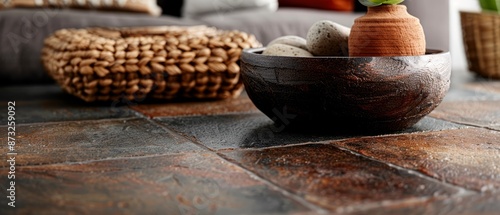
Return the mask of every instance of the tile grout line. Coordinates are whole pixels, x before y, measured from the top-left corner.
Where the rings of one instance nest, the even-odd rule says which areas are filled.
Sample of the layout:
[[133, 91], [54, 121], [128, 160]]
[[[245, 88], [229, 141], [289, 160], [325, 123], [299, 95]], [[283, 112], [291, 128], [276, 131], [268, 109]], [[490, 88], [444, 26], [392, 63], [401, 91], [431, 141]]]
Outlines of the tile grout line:
[[294, 200], [302, 204], [315, 212], [319, 213], [320, 214], [328, 214], [329, 210], [316, 205], [306, 200], [302, 197], [289, 191], [286, 189], [270, 181], [246, 168], [226, 157], [216, 152], [215, 154], [222, 159], [240, 168], [246, 172], [251, 178], [261, 181], [265, 184], [275, 189], [280, 192], [285, 196]]
[[[145, 155], [140, 156], [120, 157], [111, 157], [92, 160], [79, 161], [69, 162], [49, 163], [45, 164], [38, 164], [20, 165], [17, 167], [22, 168], [31, 168], [46, 167], [55, 166], [76, 165], [80, 165], [109, 161], [128, 160], [148, 158], [162, 157], [166, 156], [179, 155], [182, 153], [167, 153], [163, 154]], [[9, 167], [0, 167], [0, 169], [7, 168]], [[186, 152], [189, 153], [197, 153], [195, 152]]]
[[[283, 190], [291, 197], [296, 197], [310, 205], [321, 214], [337, 213], [342, 214], [356, 212], [361, 212], [373, 209], [387, 207], [404, 203], [408, 203], [412, 202], [417, 203], [425, 202], [439, 197], [439, 196], [426, 196], [418, 198], [409, 198], [400, 200], [378, 201], [368, 204], [357, 205], [343, 206], [339, 206], [338, 208], [330, 210], [331, 209], [325, 209], [310, 202], [309, 202], [301, 197], [294, 194], [286, 189], [279, 186], [274, 183], [267, 180], [263, 177], [255, 173], [236, 162], [233, 162], [232, 159], [226, 158], [222, 155], [220, 156], [229, 162], [234, 164], [248, 172], [269, 183], [270, 186], [274, 186]], [[411, 170], [396, 166], [392, 165], [354, 153], [348, 150], [345, 150], [339, 147], [333, 146], [341, 150], [349, 152], [356, 156], [359, 156], [370, 160], [374, 162], [381, 163], [387, 165], [391, 168], [394, 168], [402, 171], [406, 171], [413, 175], [420, 177], [427, 180], [437, 182], [443, 184], [446, 186], [456, 187], [433, 178], [431, 178], [435, 180], [430, 180], [425, 177], [417, 175]], [[455, 194], [453, 194], [449, 197], [463, 197], [473, 195], [478, 193], [459, 187], [457, 187], [458, 192]], [[327, 143], [305, 143], [299, 145], [322, 144], [327, 145]], [[256, 151], [260, 151], [257, 148]], [[447, 196], [440, 196], [443, 197]]]
[[146, 115], [140, 112], [133, 109], [134, 108], [126, 107], [131, 110], [135, 113], [137, 117], [142, 118], [144, 119], [150, 123], [159, 127], [165, 131], [168, 132], [172, 132], [173, 134], [174, 135], [187, 140], [193, 144], [199, 147], [204, 150], [211, 152], [215, 152], [213, 150], [201, 144], [200, 144], [196, 141], [189, 138], [185, 136], [181, 133], [162, 124], [158, 122], [153, 118]]
[[[259, 149], [269, 149], [290, 146], [296, 146], [318, 143], [331, 142], [344, 141], [349, 139], [358, 138], [390, 137], [408, 134], [428, 133], [441, 131], [443, 130], [433, 130], [431, 131], [414, 132], [402, 133], [384, 134], [363, 136], [361, 137], [347, 137], [339, 139], [319, 141], [315, 142], [307, 142], [292, 144], [276, 146], [272, 146], [257, 148]], [[149, 119], [156, 123], [156, 120], [160, 120], [165, 118], [169, 119], [173, 119], [187, 117], [203, 117], [230, 116], [243, 114], [246, 115], [251, 115], [259, 113], [254, 111], [246, 112], [234, 112], [218, 114], [199, 115], [171, 116], [150, 117], [130, 107], [127, 108], [131, 110], [139, 117]], [[446, 122], [453, 123], [460, 125], [470, 126], [472, 127], [457, 128], [453, 129], [460, 129], [481, 128], [496, 131], [495, 129], [487, 127], [481, 127], [476, 125], [460, 123], [430, 116], [429, 117], [438, 120], [442, 120]], [[192, 139], [183, 135], [183, 133], [174, 129], [168, 128], [166, 129], [173, 131], [183, 137], [191, 141], [197, 141], [196, 139]], [[208, 150], [217, 152], [223, 150], [229, 150], [232, 148], [214, 150], [207, 147]], [[241, 148], [240, 150], [251, 150], [256, 148]]]
[[453, 184], [449, 183], [445, 180], [440, 180], [431, 176], [429, 176], [416, 170], [411, 169], [400, 166], [392, 163], [379, 160], [373, 157], [367, 156], [351, 150], [346, 148], [328, 143], [324, 143], [324, 144], [331, 145], [339, 149], [350, 153], [354, 155], [376, 162], [386, 165], [390, 167], [401, 171], [405, 171], [412, 175], [414, 175], [420, 178], [434, 182], [442, 184], [449, 187], [457, 189], [459, 191], [455, 194], [451, 195], [451, 197], [459, 197], [480, 193], [477, 191], [469, 189]]
[[[259, 151], [267, 149], [301, 146], [312, 145], [329, 145], [359, 157], [370, 160], [370, 161], [380, 163], [394, 169], [407, 172], [410, 174], [423, 179], [456, 189], [457, 193], [449, 195], [451, 198], [462, 197], [478, 194], [479, 192], [474, 190], [470, 190], [447, 182], [439, 180], [435, 178], [424, 174], [415, 170], [409, 169], [387, 162], [378, 159], [363, 155], [345, 148], [331, 144], [334, 142], [346, 140], [347, 139], [338, 140], [327, 142], [328, 141], [312, 142], [302, 143], [290, 145], [280, 146], [274, 146], [266, 148], [252, 149], [236, 149], [242, 151]], [[408, 199], [391, 201], [387, 202], [381, 202], [385, 204], [378, 207], [377, 202], [362, 209], [351, 209], [351, 206], [345, 207], [340, 207], [336, 209], [336, 212], [343, 213], [347, 213], [359, 211], [360, 212], [379, 207], [384, 207], [410, 201], [420, 202], [424, 202], [431, 199], [436, 198], [433, 196], [426, 196], [421, 199], [417, 200]], [[219, 152], [229, 151], [231, 149], [222, 149], [217, 151]], [[247, 169], [239, 165], [240, 164], [234, 163], [242, 168]]]
[[[222, 116], [226, 116], [243, 115], [241, 114], [246, 115], [258, 114], [261, 112], [249, 111], [242, 111], [238, 112], [221, 113], [209, 114], [201, 114], [183, 115], [179, 115], [173, 116], [175, 115], [161, 116], [150, 117], [146, 115], [143, 115], [148, 118], [155, 119], [171, 119], [184, 118], [189, 117], [187, 118], [199, 117], [203, 117]], [[143, 114], [141, 113], [139, 112], [139, 114]]]
[[500, 130], [494, 128], [488, 127], [491, 126], [498, 126], [497, 124], [489, 125], [481, 125], [473, 123], [462, 122], [453, 120], [446, 119], [430, 116], [433, 118], [449, 122], [461, 125], [469, 126], [471, 128], [476, 128], [485, 129], [493, 131], [499, 131], [500, 133]]
[[[405, 171], [412, 175], [416, 176], [420, 178], [441, 184], [448, 187], [455, 188], [458, 192], [451, 197], [460, 197], [480, 193], [477, 191], [469, 189], [443, 181], [415, 170], [399, 166], [395, 164], [388, 162], [364, 155], [346, 148], [333, 144], [334, 142], [338, 142], [348, 140], [349, 138], [346, 139], [330, 141], [309, 142], [305, 143], [293, 144], [281, 146], [275, 146], [264, 148], [252, 149], [254, 148], [246, 149], [235, 149], [241, 151], [262, 151], [262, 150], [278, 148], [289, 147], [303, 146], [310, 145], [329, 145], [352, 154], [374, 162], [380, 163], [401, 171]], [[232, 149], [222, 149], [217, 151], [219, 152], [217, 153], [231, 150]], [[362, 138], [368, 138], [367, 136]]]
[[[403, 133], [385, 134], [366, 136], [358, 136], [348, 137], [337, 139], [328, 140], [314, 141], [305, 142], [282, 145], [279, 145], [271, 146], [256, 148], [238, 148], [235, 150], [245, 151], [260, 150], [267, 149], [271, 149], [287, 147], [291, 147], [308, 145], [313, 144], [328, 144], [336, 142], [346, 141], [356, 139], [368, 139], [375, 138], [392, 137], [415, 134], [434, 133], [443, 131], [445, 130], [436, 130], [434, 131], [429, 131], [415, 132]], [[476, 127], [465, 127], [463, 128], [447, 129], [450, 130], [471, 129], [478, 128]], [[231, 150], [234, 148], [225, 148], [221, 149], [216, 150], [218, 151], [222, 151]]]
[[[214, 150], [202, 144], [197, 140], [184, 136], [181, 132], [173, 130], [162, 124], [161, 124], [154, 120], [163, 117], [149, 117], [131, 108], [128, 108], [136, 112], [136, 114], [145, 118], [149, 121], [163, 128], [174, 132], [181, 137], [186, 139], [192, 142], [196, 145], [208, 151], [213, 153], [218, 157], [226, 161], [243, 169], [250, 177], [263, 182], [269, 186], [274, 188], [286, 196], [321, 214], [327, 214], [328, 210], [314, 204], [278, 185], [253, 172], [219, 153], [225, 150], [232, 150], [230, 149], [226, 149]], [[242, 149], [245, 150], [259, 150], [275, 148], [290, 147], [305, 145], [320, 144], [331, 145], [343, 151], [345, 151], [357, 156], [379, 163], [383, 164], [395, 169], [408, 172], [410, 174], [426, 180], [432, 181], [456, 189], [457, 193], [449, 195], [452, 197], [461, 197], [476, 194], [479, 192], [467, 189], [447, 182], [424, 174], [415, 170], [409, 169], [387, 162], [363, 155], [345, 148], [330, 144], [333, 142], [345, 141], [357, 137], [348, 137], [340, 139], [329, 141], [308, 142], [295, 144], [276, 146], [267, 147], [255, 149], [254, 148]], [[432, 118], [473, 127], [497, 131], [490, 128], [456, 122], [429, 116]], [[402, 134], [388, 134], [384, 135], [365, 136], [361, 138], [386, 137], [397, 136]], [[344, 213], [345, 207], [339, 207], [336, 212]], [[430, 196], [429, 197], [425, 197], [423, 201], [434, 198]], [[221, 114], [226, 115], [242, 114], [240, 113], [232, 113], [228, 114]], [[173, 116], [168, 118], [181, 118]], [[252, 114], [252, 112], [244, 113], [245, 114]], [[186, 116], [189, 117], [198, 117], [195, 115], [193, 116]], [[408, 200], [403, 200], [400, 202], [404, 202]], [[439, 132], [437, 131], [428, 131], [431, 132]], [[364, 211], [362, 210], [353, 210], [356, 211]], [[465, 130], [469, 128], [461, 128]]]
[[266, 185], [269, 186], [284, 195], [284, 196], [289, 198], [300, 203], [306, 207], [314, 212], [321, 214], [327, 214], [327, 210], [313, 204], [309, 202], [301, 197], [296, 195], [281, 187], [269, 181], [253, 172], [226, 158], [218, 153], [217, 150], [212, 149], [202, 144], [197, 140], [192, 140], [179, 133], [178, 131], [173, 130], [162, 124], [155, 121], [154, 119], [147, 117], [146, 119], [150, 122], [166, 130], [176, 132], [174, 133], [182, 138], [186, 139], [201, 148], [213, 154], [219, 158], [229, 163], [238, 167], [244, 171], [250, 178], [260, 181]]

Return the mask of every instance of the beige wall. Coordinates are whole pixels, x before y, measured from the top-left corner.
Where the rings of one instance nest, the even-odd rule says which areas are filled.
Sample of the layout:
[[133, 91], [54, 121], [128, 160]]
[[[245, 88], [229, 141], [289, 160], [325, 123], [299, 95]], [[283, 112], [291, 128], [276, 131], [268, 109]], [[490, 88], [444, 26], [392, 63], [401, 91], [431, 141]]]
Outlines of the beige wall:
[[406, 0], [405, 3], [408, 7], [409, 12], [420, 19], [427, 37], [427, 47], [448, 50], [451, 52], [453, 64], [453, 69], [456, 71], [462, 71], [467, 69], [467, 64], [462, 39], [461, 25], [460, 20], [459, 11], [480, 11], [478, 0]]
[[457, 71], [467, 70], [467, 64], [465, 56], [465, 53], [462, 40], [462, 35], [459, 11], [480, 11], [478, 0], [450, 0], [450, 33], [451, 31], [450, 40], [450, 45], [451, 49], [450, 50], [452, 55], [453, 63], [453, 68]]
[[[449, 38], [450, 33], [449, 24], [449, 0], [412, 0], [406, 0], [404, 3], [408, 8], [409, 13], [419, 18], [424, 30], [426, 37], [427, 48], [435, 49], [448, 50], [450, 49], [449, 44]], [[451, 2], [456, 0], [450, 0]]]

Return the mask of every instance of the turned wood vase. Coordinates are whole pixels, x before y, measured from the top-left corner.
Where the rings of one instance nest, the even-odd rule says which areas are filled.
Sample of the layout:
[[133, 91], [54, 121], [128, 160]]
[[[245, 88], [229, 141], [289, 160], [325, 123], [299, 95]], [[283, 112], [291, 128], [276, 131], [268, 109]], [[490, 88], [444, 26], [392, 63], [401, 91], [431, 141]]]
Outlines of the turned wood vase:
[[349, 56], [353, 57], [360, 56], [416, 56], [425, 54], [426, 46], [424, 31], [420, 23], [419, 19], [409, 14], [405, 5], [382, 5], [368, 8], [367, 14], [356, 19], [351, 31], [348, 44], [349, 48]]
[[438, 106], [444, 97], [450, 85], [451, 63], [449, 52], [435, 51], [429, 50], [425, 55], [419, 56], [384, 57], [291, 57], [262, 55], [263, 48], [243, 50], [241, 61], [241, 76], [248, 95], [254, 104], [271, 119], [277, 123], [277, 128], [292, 127], [303, 129], [320, 129], [330, 131], [367, 132], [381, 132], [401, 130], [412, 126]]

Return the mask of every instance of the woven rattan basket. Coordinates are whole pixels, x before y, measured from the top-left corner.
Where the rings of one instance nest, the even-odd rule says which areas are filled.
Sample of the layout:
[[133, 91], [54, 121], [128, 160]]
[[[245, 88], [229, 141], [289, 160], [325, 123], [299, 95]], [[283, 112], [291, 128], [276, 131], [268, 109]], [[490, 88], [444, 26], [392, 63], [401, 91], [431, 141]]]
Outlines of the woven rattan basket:
[[500, 14], [481, 12], [483, 13], [461, 12], [461, 19], [464, 44], [469, 67], [470, 70], [484, 77], [491, 78], [500, 79]]
[[118, 99], [138, 100], [148, 97], [159, 99], [190, 98], [209, 99], [221, 99], [239, 96], [243, 88], [240, 77], [239, 59], [243, 48], [257, 47], [261, 45], [253, 35], [237, 31], [225, 31], [203, 26], [182, 27], [176, 26], [161, 27], [127, 28], [109, 29], [99, 28], [77, 29], [64, 29], [56, 32], [45, 40], [42, 56], [42, 60], [46, 71], [61, 85], [64, 90], [88, 102], [97, 101], [114, 101]]

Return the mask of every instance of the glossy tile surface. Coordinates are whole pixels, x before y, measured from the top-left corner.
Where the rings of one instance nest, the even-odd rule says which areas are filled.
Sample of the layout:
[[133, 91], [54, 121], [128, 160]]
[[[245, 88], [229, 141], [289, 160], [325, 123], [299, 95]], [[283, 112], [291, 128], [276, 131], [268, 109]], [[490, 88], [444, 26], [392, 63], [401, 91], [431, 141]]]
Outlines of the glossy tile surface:
[[467, 102], [465, 101], [445, 102], [442, 104], [434, 111], [430, 115], [433, 117], [458, 123], [477, 126], [482, 127], [496, 127], [500, 126], [500, 100], [496, 101], [471, 101]]
[[[156, 119], [166, 127], [179, 132], [192, 139], [214, 150], [232, 148], [257, 148], [277, 146], [294, 144], [306, 142], [315, 142], [327, 140], [348, 138], [354, 136], [351, 134], [340, 133], [326, 128], [322, 131], [302, 131], [290, 130], [275, 124], [266, 115], [259, 113], [253, 114], [226, 115], [218, 116], [185, 117], [181, 118], [162, 118]], [[426, 117], [412, 127], [399, 133], [405, 133], [452, 129], [462, 128], [466, 126]]]
[[151, 118], [162, 117], [172, 117], [205, 115], [228, 114], [233, 114], [253, 112], [258, 112], [257, 108], [253, 104], [245, 93], [244, 93], [237, 98], [224, 100], [199, 102], [193, 101], [188, 101], [172, 103], [158, 104], [141, 104], [132, 106], [133, 109]]
[[[22, 125], [16, 126], [17, 134], [17, 143], [15, 148], [17, 154], [18, 152], [16, 165], [32, 165], [53, 164], [73, 162], [81, 162], [106, 159], [179, 153], [180, 152], [200, 151], [201, 149], [194, 144], [178, 135], [148, 121], [144, 119], [134, 119], [107, 120], [51, 123], [47, 124]], [[0, 133], [0, 141], [7, 142], [7, 133]], [[0, 154], [6, 154], [8, 151], [5, 146], [0, 149]], [[6, 162], [1, 162], [0, 166], [5, 168]]]
[[496, 81], [486, 80], [480, 80], [482, 81], [473, 82], [465, 84], [464, 87], [465, 88], [477, 91], [491, 93], [496, 94], [500, 94], [500, 82]]
[[500, 132], [484, 129], [474, 128], [470, 129], [449, 130], [438, 132], [434, 132], [419, 134], [401, 135], [373, 138], [365, 138], [353, 139], [330, 143], [345, 148], [346, 148], [374, 159], [386, 161], [390, 163], [407, 169], [411, 169], [446, 182], [470, 189], [481, 191], [490, 190], [500, 190]]
[[311, 133], [304, 133], [292, 132], [285, 130], [281, 127], [275, 125], [268, 117], [261, 113], [253, 114], [226, 115], [218, 116], [187, 117], [181, 118], [162, 118], [157, 120], [166, 127], [181, 133], [187, 137], [214, 150], [232, 148], [258, 148], [284, 145], [295, 144], [305, 142], [345, 138], [345, 136], [329, 135], [323, 135]]
[[476, 195], [463, 195], [451, 198], [440, 198], [436, 199], [412, 202], [413, 203], [398, 204], [386, 207], [377, 207], [367, 210], [348, 213], [346, 214], [357, 215], [369, 214], [372, 215], [399, 215], [403, 214], [408, 215], [434, 214], [445, 215], [494, 215], [499, 213], [500, 209], [500, 193], [489, 192]]
[[316, 204], [329, 209], [336, 210], [346, 207], [362, 207], [366, 205], [377, 204], [380, 200], [389, 201], [402, 201], [406, 199], [421, 198], [427, 198], [438, 196], [451, 196], [459, 191], [436, 181], [426, 179], [412, 174], [407, 171], [394, 168], [382, 163], [367, 159], [339, 149], [332, 145], [318, 144], [273, 148], [261, 150], [254, 150], [221, 152], [224, 156], [255, 173]]
[[[93, 120], [119, 118], [132, 117], [137, 114], [125, 106], [120, 101], [104, 103], [88, 104], [78, 99], [64, 93], [59, 87], [53, 86], [26, 86], [20, 87], [0, 88], [0, 107], [6, 110], [9, 102], [15, 102], [16, 123], [38, 123], [68, 121]], [[7, 112], [1, 111], [0, 125], [7, 125]]]
[[[276, 124], [257, 110], [245, 93], [236, 99], [216, 101], [130, 101], [121, 99], [105, 103], [86, 103], [63, 93], [56, 85], [0, 87], [0, 144], [0, 155], [4, 161], [0, 162], [0, 214], [252, 214], [398, 214], [412, 215], [423, 214], [438, 215], [499, 214], [500, 196], [500, 81], [478, 79], [467, 73], [454, 77], [451, 90], [438, 108], [409, 129], [392, 133], [366, 134], [333, 131], [327, 125], [319, 130], [309, 131], [293, 130]], [[14, 133], [9, 134], [7, 101], [16, 101], [15, 120], [15, 151], [9, 151], [8, 142]], [[7, 205], [11, 180], [7, 177], [15, 166], [16, 209]], [[15, 164], [6, 160], [15, 157]]]
[[[124, 158], [102, 161], [67, 165], [31, 166], [19, 168], [17, 192], [22, 194], [15, 210], [9, 209], [5, 211], [8, 198], [1, 198], [0, 203], [4, 212], [30, 213], [37, 211], [47, 214], [62, 214], [66, 211], [81, 214], [237, 214], [241, 213], [250, 214], [286, 214], [290, 212], [305, 212], [310, 210], [298, 202], [283, 195], [281, 191], [272, 187], [261, 181], [253, 178], [240, 168], [211, 154], [201, 153], [194, 154], [188, 153], [182, 154], [150, 157], [130, 158]], [[0, 173], [6, 176], [7, 169], [3, 168]], [[3, 176], [0, 180], [2, 185], [7, 183]]]

